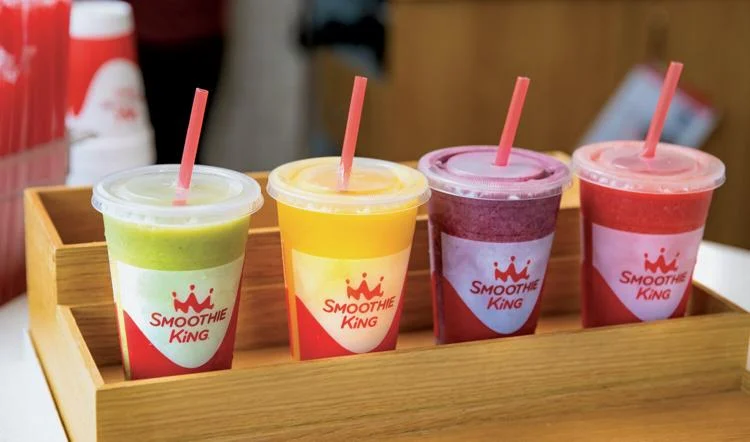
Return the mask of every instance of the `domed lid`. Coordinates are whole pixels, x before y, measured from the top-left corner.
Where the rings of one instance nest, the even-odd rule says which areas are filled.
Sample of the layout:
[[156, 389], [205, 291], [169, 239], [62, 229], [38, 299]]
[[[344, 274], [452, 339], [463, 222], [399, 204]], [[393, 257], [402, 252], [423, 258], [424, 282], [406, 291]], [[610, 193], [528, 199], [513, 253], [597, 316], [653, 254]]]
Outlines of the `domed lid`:
[[512, 148], [507, 166], [495, 166], [496, 146], [461, 146], [441, 149], [426, 154], [419, 161], [419, 168], [427, 177], [430, 185], [433, 189], [455, 195], [479, 199], [515, 200], [522, 199], [533, 199], [560, 194], [570, 182], [570, 172], [564, 163], [548, 155], [520, 148]]
[[646, 158], [642, 156], [644, 141], [611, 141], [582, 146], [575, 151], [573, 157], [573, 168], [581, 179], [607, 187], [642, 193], [690, 193], [711, 190], [721, 186], [725, 180], [725, 165], [717, 158], [699, 150], [666, 143], [659, 143], [653, 158]]
[[429, 199], [430, 191], [424, 176], [415, 169], [393, 162], [367, 158], [354, 158], [348, 188], [345, 192], [338, 189], [339, 157], [322, 157], [302, 160], [285, 164], [273, 170], [269, 176], [267, 191], [272, 197], [285, 204], [309, 210], [333, 213], [350, 213], [354, 214], [386, 212], [411, 208], [421, 205]]
[[253, 179], [241, 173], [221, 168], [198, 165], [194, 167], [191, 184], [186, 204], [177, 206], [173, 205], [177, 189], [177, 179], [180, 165], [157, 165], [128, 170], [105, 177], [93, 189], [92, 205], [99, 211], [106, 215], [127, 221], [150, 224], [179, 226], [216, 223], [254, 213], [262, 206], [263, 200], [259, 184]]

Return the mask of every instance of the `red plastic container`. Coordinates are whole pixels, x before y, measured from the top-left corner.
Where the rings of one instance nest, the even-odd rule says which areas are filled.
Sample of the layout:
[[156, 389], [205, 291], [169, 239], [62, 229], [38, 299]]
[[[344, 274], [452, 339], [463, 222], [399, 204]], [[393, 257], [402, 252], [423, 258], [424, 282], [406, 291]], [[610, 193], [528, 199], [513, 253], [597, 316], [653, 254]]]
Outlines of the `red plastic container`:
[[0, 304], [24, 292], [26, 288], [23, 216], [23, 189], [30, 187], [63, 184], [67, 173], [68, 143], [63, 139], [30, 149], [17, 154], [0, 157]]
[[67, 84], [68, 35], [71, 0], [25, 1], [0, 0], [0, 304], [25, 291], [23, 215], [23, 190], [28, 187], [63, 183], [68, 169], [68, 146], [65, 133], [65, 111]]
[[643, 141], [614, 141], [583, 146], [574, 152], [573, 165], [581, 180], [582, 260], [581, 278], [582, 288], [582, 320], [584, 328], [674, 318], [684, 316], [691, 288], [692, 275], [713, 192], [725, 180], [725, 169], [722, 162], [709, 154], [682, 146], [660, 143], [653, 158], [642, 157]]

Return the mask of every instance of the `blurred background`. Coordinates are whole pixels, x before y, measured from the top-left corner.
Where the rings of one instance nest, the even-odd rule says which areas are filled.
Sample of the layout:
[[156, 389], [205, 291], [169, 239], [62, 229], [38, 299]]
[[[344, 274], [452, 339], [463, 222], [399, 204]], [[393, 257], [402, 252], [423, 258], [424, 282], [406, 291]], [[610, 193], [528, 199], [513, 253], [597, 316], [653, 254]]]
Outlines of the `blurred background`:
[[[225, 49], [214, 107], [202, 148], [202, 162], [247, 170], [264, 170], [299, 157], [337, 153], [343, 135], [353, 74], [370, 77], [357, 154], [395, 160], [415, 160], [429, 150], [456, 144], [496, 144], [516, 75], [528, 75], [532, 81], [516, 144], [530, 149], [572, 151], [584, 141], [640, 134], [609, 133], [620, 118], [649, 120], [654, 104], [641, 110], [628, 106], [628, 99], [656, 103], [657, 85], [650, 93], [637, 86], [644, 65], [660, 71], [670, 59], [685, 63], [680, 87], [694, 102], [672, 107], [665, 135], [670, 139], [702, 149], [726, 162], [728, 182], [716, 192], [705, 238], [750, 249], [750, 53], [745, 49], [750, 40], [750, 2], [739, 0], [375, 0], [235, 0], [226, 2]], [[186, 89], [183, 119], [186, 123], [191, 91]], [[687, 134], [691, 127], [701, 133]]]
[[[683, 61], [685, 68], [665, 127], [664, 140], [702, 149], [720, 158], [727, 166], [727, 183], [715, 193], [705, 238], [750, 249], [750, 56], [750, 1], [739, 0], [129, 0], [128, 18], [103, 25], [110, 16], [78, 14], [73, 1], [69, 94], [77, 94], [76, 108], [67, 107], [66, 124], [71, 142], [69, 184], [90, 184], [111, 167], [131, 167], [150, 162], [179, 163], [195, 86], [210, 90], [210, 102], [199, 153], [199, 162], [246, 171], [266, 170], [298, 158], [339, 153], [354, 74], [370, 77], [356, 154], [399, 161], [416, 160], [427, 151], [452, 145], [497, 143], [516, 75], [527, 75], [532, 81], [516, 142], [520, 148], [572, 152], [576, 147], [591, 141], [643, 137], [655, 105], [665, 65], [671, 60]], [[113, 47], [110, 57], [136, 63], [113, 74], [110, 83], [128, 80], [108, 92], [79, 74], [84, 66], [89, 75], [108, 62], [106, 57], [92, 61], [91, 49], [106, 39], [130, 42], [135, 52], [124, 46]], [[13, 80], [34, 57], [12, 39], [22, 34], [6, 27], [0, 35], [10, 52], [0, 51], [0, 74]], [[85, 100], [92, 92], [113, 97], [101, 102], [118, 112], [109, 126], [87, 109]], [[7, 11], [20, 4], [45, 4], [42, 0], [0, 1]], [[70, 0], [53, 0], [62, 8], [70, 8]], [[90, 128], [110, 128], [109, 133], [92, 133]], [[137, 131], [140, 137], [122, 138]]]

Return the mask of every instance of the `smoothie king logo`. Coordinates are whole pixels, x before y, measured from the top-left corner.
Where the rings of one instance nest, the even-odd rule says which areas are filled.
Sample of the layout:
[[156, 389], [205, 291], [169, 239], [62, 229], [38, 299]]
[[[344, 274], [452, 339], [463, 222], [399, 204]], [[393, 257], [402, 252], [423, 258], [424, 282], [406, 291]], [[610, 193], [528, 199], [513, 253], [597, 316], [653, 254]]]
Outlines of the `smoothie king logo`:
[[346, 302], [339, 302], [332, 298], [325, 299], [323, 312], [330, 314], [343, 314], [340, 325], [340, 329], [358, 329], [371, 328], [377, 326], [379, 313], [393, 309], [396, 305], [396, 296], [385, 297], [382, 285], [385, 277], [380, 276], [377, 285], [371, 289], [367, 281], [368, 274], [364, 272], [360, 283], [356, 289], [352, 287], [350, 279], [346, 279]]
[[630, 285], [636, 288], [636, 292], [635, 299], [644, 301], [665, 300], [669, 299], [673, 295], [671, 287], [674, 285], [687, 282], [688, 276], [688, 271], [679, 271], [678, 262], [679, 252], [674, 253], [673, 258], [668, 261], [665, 254], [666, 249], [662, 246], [659, 250], [659, 256], [654, 260], [649, 260], [649, 253], [644, 253], [643, 271], [635, 271], [627, 269], [621, 271], [620, 275], [619, 282], [623, 284]]
[[532, 260], [528, 258], [525, 262], [525, 266], [519, 271], [516, 266], [516, 256], [510, 256], [509, 263], [505, 269], [502, 269], [497, 262], [493, 262], [494, 270], [494, 281], [488, 283], [480, 280], [474, 280], [471, 284], [470, 293], [477, 295], [487, 295], [486, 310], [508, 310], [519, 309], [523, 307], [524, 299], [522, 295], [538, 291], [540, 287], [540, 278], [530, 280], [529, 270]]
[[183, 301], [179, 300], [177, 291], [172, 291], [173, 304], [175, 315], [167, 316], [155, 311], [151, 315], [149, 324], [154, 327], [168, 328], [170, 332], [168, 343], [185, 343], [201, 341], [206, 341], [209, 337], [209, 325], [225, 321], [228, 317], [226, 308], [214, 311], [214, 305], [211, 300], [215, 288], [210, 288], [206, 297], [199, 303], [195, 284], [190, 284], [188, 297]]
[[471, 312], [484, 326], [499, 334], [513, 334], [526, 324], [533, 312], [541, 293], [553, 237], [552, 233], [544, 237], [533, 240], [510, 243], [499, 243], [473, 240], [451, 236], [442, 231], [441, 235], [442, 253], [442, 276], [444, 280], [444, 296], [458, 296]]
[[[361, 259], [344, 259], [316, 256], [292, 249], [292, 259], [294, 294], [303, 309], [304, 317], [318, 324], [309, 323], [317, 331], [319, 326], [327, 335], [345, 350], [352, 353], [363, 353], [371, 351], [381, 345], [394, 324], [395, 316], [399, 308], [411, 247], [390, 255]], [[311, 342], [308, 351], [327, 353], [326, 347]], [[304, 325], [300, 322], [300, 333], [307, 333]]]
[[703, 229], [676, 234], [649, 234], [621, 231], [592, 223], [592, 265], [611, 291], [631, 313], [643, 321], [667, 318], [672, 315], [683, 299], [688, 289]]

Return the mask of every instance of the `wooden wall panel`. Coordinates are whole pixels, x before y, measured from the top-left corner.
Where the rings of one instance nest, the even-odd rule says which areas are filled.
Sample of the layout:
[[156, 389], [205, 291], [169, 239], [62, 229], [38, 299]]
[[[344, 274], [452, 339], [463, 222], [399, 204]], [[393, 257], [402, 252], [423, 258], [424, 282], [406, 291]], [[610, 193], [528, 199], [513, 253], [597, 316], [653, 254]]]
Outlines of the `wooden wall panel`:
[[[704, 149], [720, 157], [728, 166], [728, 183], [717, 192], [706, 232], [706, 238], [750, 249], [750, 174], [744, 172], [750, 165], [750, 52], [746, 48], [750, 41], [750, 1], [736, 0], [393, 0], [390, 4], [386, 75], [370, 80], [357, 153], [394, 160], [411, 160], [434, 148], [464, 144], [492, 144], [497, 141], [516, 75], [530, 75], [532, 82], [516, 145], [539, 150], [560, 150], [571, 152], [617, 85], [633, 65], [647, 60], [655, 53], [685, 62], [684, 81], [707, 93], [724, 115], [720, 126]], [[330, 52], [319, 52], [314, 61], [316, 95], [320, 98], [315, 114], [333, 141], [342, 138], [354, 69]], [[659, 51], [653, 24], [662, 23], [665, 40]]]

